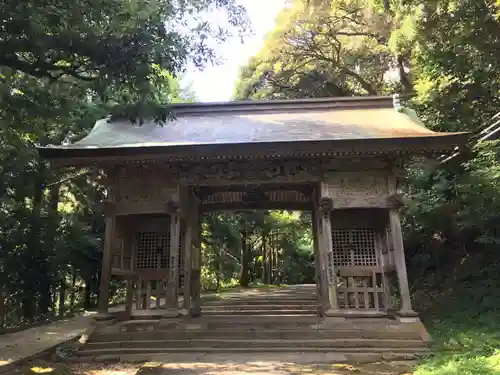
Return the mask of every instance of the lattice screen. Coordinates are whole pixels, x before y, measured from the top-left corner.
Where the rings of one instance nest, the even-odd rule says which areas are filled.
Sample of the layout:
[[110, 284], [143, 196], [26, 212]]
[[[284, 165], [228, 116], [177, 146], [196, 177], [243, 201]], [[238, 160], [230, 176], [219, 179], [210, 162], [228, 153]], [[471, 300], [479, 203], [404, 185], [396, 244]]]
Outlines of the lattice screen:
[[386, 303], [384, 295], [384, 289], [382, 281], [382, 275], [373, 273], [372, 276], [365, 276], [343, 277], [339, 278], [340, 284], [337, 286], [339, 307], [348, 309], [352, 308], [357, 309], [381, 309], [386, 308]]
[[372, 228], [333, 228], [332, 232], [333, 256], [334, 266], [377, 266], [377, 258], [375, 242], [375, 230]]
[[167, 260], [169, 256], [170, 234], [169, 230], [164, 232], [139, 232], [136, 236], [136, 265], [137, 269], [162, 268], [167, 268]]

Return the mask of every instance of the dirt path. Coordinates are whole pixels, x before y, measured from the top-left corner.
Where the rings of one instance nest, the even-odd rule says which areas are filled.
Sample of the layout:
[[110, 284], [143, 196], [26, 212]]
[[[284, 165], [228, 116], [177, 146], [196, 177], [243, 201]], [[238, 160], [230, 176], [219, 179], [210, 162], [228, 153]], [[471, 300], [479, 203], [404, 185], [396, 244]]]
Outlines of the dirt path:
[[[14, 362], [30, 357], [70, 340], [80, 337], [91, 326], [93, 311], [80, 316], [59, 320], [55, 322], [13, 333], [8, 333], [0, 335], [0, 372], [6, 366]], [[120, 305], [110, 308], [110, 312], [124, 310], [124, 305]], [[201, 298], [210, 298], [216, 295], [213, 293], [206, 293]]]
[[63, 364], [49, 361], [35, 360], [13, 370], [8, 374], [17, 375], [33, 375], [37, 373], [46, 373], [52, 375], [300, 375], [396, 375], [411, 374], [412, 363], [405, 362], [378, 363], [362, 365], [336, 364], [328, 364], [324, 355], [318, 355], [313, 353], [298, 355], [260, 355], [258, 359], [243, 355], [205, 356], [189, 359], [184, 355], [169, 355], [167, 361], [150, 362], [141, 364], [135, 363], [93, 363]]

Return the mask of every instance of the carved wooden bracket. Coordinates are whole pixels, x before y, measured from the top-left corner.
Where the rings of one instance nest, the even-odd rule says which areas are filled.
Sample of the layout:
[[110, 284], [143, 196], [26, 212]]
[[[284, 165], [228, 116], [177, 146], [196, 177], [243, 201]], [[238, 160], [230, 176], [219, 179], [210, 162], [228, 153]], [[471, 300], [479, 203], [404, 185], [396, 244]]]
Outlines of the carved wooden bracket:
[[388, 196], [386, 200], [388, 208], [395, 210], [400, 210], [405, 207], [407, 203], [404, 197], [399, 194], [395, 194]]
[[328, 197], [321, 197], [319, 201], [319, 210], [324, 214], [326, 214], [333, 210], [334, 206], [332, 198]]
[[265, 191], [259, 189], [255, 189], [246, 193], [243, 197], [243, 201], [245, 202], [252, 203], [264, 202], [269, 201], [269, 198]]
[[181, 206], [179, 202], [170, 200], [166, 204], [166, 209], [169, 214], [178, 215], [179, 215], [181, 210]]
[[100, 208], [105, 217], [115, 216], [116, 214], [116, 207], [115, 203], [107, 201], [105, 201], [101, 203], [101, 207]]

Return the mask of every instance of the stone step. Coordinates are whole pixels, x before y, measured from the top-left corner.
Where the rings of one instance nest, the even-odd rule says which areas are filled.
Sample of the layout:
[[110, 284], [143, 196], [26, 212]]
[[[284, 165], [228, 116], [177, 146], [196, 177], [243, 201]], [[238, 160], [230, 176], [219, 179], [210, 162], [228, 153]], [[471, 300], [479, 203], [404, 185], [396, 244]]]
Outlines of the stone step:
[[364, 330], [387, 331], [403, 332], [404, 331], [419, 331], [419, 327], [406, 324], [400, 324], [396, 321], [391, 319], [378, 319], [376, 322], [369, 319], [349, 319], [344, 323], [333, 323], [315, 315], [275, 315], [271, 314], [267, 315], [237, 315], [233, 313], [225, 314], [220, 313], [207, 316], [202, 316], [198, 318], [182, 318], [162, 320], [133, 320], [120, 323], [116, 330], [130, 332], [140, 331], [165, 330], [187, 331], [198, 330], [247, 331], [286, 330], [314, 330], [318, 329], [330, 331], [335, 330]]
[[228, 309], [223, 311], [213, 310], [206, 310], [202, 308], [202, 315], [218, 315], [222, 316], [226, 314], [234, 316], [243, 315], [260, 315], [265, 316], [274, 315], [278, 316], [283, 315], [308, 315], [312, 316], [317, 314], [317, 309], [280, 309], [282, 310], [274, 309], [267, 309], [264, 307], [257, 310], [234, 310]]
[[238, 301], [247, 300], [260, 301], [265, 303], [267, 301], [285, 301], [283, 302], [292, 301], [309, 301], [311, 302], [318, 301], [318, 298], [314, 295], [309, 296], [305, 295], [295, 295], [291, 296], [287, 295], [257, 295], [253, 296], [229, 295], [220, 295], [222, 296], [211, 297], [207, 297], [202, 301], [207, 302], [214, 302], [235, 301], [240, 300]]
[[[325, 320], [323, 318], [318, 316], [316, 312], [308, 314], [298, 313], [300, 314], [288, 314], [284, 315], [273, 311], [267, 314], [251, 314], [243, 315], [219, 313], [205, 314], [199, 317], [186, 321], [198, 324], [211, 323], [229, 325], [233, 327], [237, 327], [241, 324], [252, 323], [258, 324], [259, 323], [269, 323], [284, 324], [297, 322], [300, 323], [318, 323]], [[395, 319], [384, 317], [376, 318], [364, 317], [360, 318], [352, 317], [346, 317], [346, 323], [356, 326], [365, 327], [373, 326], [382, 327], [389, 325], [391, 326], [400, 324]]]
[[208, 315], [206, 314], [199, 317], [190, 319], [178, 320], [180, 322], [199, 324], [213, 323], [216, 324], [226, 324], [233, 328], [237, 327], [241, 324], [245, 324], [274, 323], [278, 324], [282, 323], [286, 324], [293, 323], [305, 323], [314, 324], [319, 322], [322, 318], [317, 316], [316, 314], [309, 315], [301, 314], [290, 314], [286, 315], [278, 314], [274, 313], [256, 315], [258, 314], [241, 315], [231, 314], [225, 314], [221, 313]]
[[[316, 326], [319, 322], [318, 317], [302, 315], [301, 317], [306, 317], [311, 319], [307, 321], [295, 321], [295, 322], [287, 320], [281, 321], [272, 320], [250, 321], [242, 321], [235, 324], [234, 322], [221, 320], [204, 323], [193, 323], [211, 330], [236, 329], [247, 330], [251, 329], [258, 330], [267, 330], [274, 329], [278, 330], [289, 329], [298, 329], [302, 328], [309, 329]], [[243, 315], [240, 317], [244, 318], [247, 317]]]
[[335, 330], [295, 329], [291, 328], [287, 330], [256, 330], [252, 329], [244, 330], [239, 329], [235, 330], [226, 329], [210, 330], [203, 329], [158, 331], [130, 332], [126, 332], [99, 334], [93, 334], [88, 342], [108, 342], [137, 340], [141, 341], [156, 340], [183, 340], [216, 339], [222, 340], [229, 339], [274, 339], [289, 340], [306, 339], [310, 340], [317, 339], [384, 339], [405, 340], [409, 339], [418, 340], [422, 339], [417, 331], [377, 330], [373, 329], [359, 330], [339, 329]]
[[264, 300], [258, 299], [238, 299], [228, 299], [213, 301], [203, 301], [201, 306], [230, 306], [242, 304], [247, 305], [299, 305], [316, 306], [318, 302], [314, 299], [309, 300], [303, 299], [279, 299], [274, 300], [274, 299], [269, 300], [269, 299]]
[[408, 348], [402, 347], [398, 348], [384, 347], [365, 348], [363, 347], [347, 348], [335, 347], [307, 347], [299, 348], [288, 346], [279, 346], [263, 348], [257, 347], [228, 347], [224, 348], [218, 347], [207, 347], [199, 346], [197, 347], [186, 347], [180, 348], [176, 347], [168, 348], [125, 348], [95, 349], [85, 349], [77, 352], [77, 356], [81, 358], [93, 358], [102, 356], [106, 356], [108, 360], [114, 358], [118, 358], [132, 354], [142, 355], [146, 359], [158, 354], [173, 353], [274, 353], [305, 353], [309, 352], [316, 353], [320, 352], [329, 353], [341, 353], [347, 356], [357, 355], [364, 356], [370, 355], [372, 360], [375, 354], [380, 354], [382, 360], [383, 356], [389, 356], [394, 358], [407, 359], [415, 359], [417, 356], [427, 354], [428, 348]]
[[299, 351], [303, 348], [307, 348], [311, 347], [318, 348], [377, 348], [381, 347], [388, 348], [425, 348], [426, 344], [421, 340], [367, 339], [315, 339], [307, 340], [303, 339], [297, 340], [263, 339], [200, 339], [192, 340], [188, 339], [180, 340], [148, 340], [144, 341], [138, 340], [117, 341], [109, 342], [91, 342], [87, 344], [85, 350], [107, 349], [120, 348], [140, 349], [147, 348], [151, 349], [162, 348], [186, 348], [201, 347], [224, 348], [260, 348], [262, 349], [279, 346], [289, 346]]
[[245, 305], [241, 304], [239, 305], [234, 305], [202, 306], [202, 312], [211, 311], [250, 311], [248, 312], [256, 311], [254, 312], [263, 311], [272, 311], [278, 313], [282, 311], [317, 312], [317, 306], [307, 305]]
[[278, 330], [291, 330], [304, 329], [308, 330], [317, 328], [317, 321], [307, 322], [268, 322], [262, 321], [257, 323], [255, 322], [242, 322], [236, 325], [221, 321], [219, 322], [204, 322], [206, 323], [196, 322], [191, 323], [183, 322], [177, 322], [165, 323], [161, 322], [161, 327], [158, 322], [134, 324], [132, 323], [122, 324], [118, 330], [125, 333], [157, 331], [161, 332], [162, 330], [179, 332], [199, 330], [210, 330], [214, 331], [221, 330], [240, 330], [255, 331]]
[[[256, 354], [260, 362], [283, 362], [292, 363], [298, 366], [302, 365], [306, 366], [322, 364], [351, 363], [371, 363], [383, 361], [387, 362], [418, 359], [419, 355], [415, 353], [373, 353], [353, 352], [349, 353], [335, 352], [313, 352], [309, 351], [301, 352], [257, 352], [250, 350], [248, 353], [238, 352], [238, 362], [254, 362]], [[150, 354], [122, 354], [102, 356], [86, 357], [73, 357], [74, 361], [82, 362], [86, 359], [100, 361], [107, 361], [111, 360], [129, 362], [144, 362], [148, 361], [157, 362], [174, 361], [178, 363], [193, 363], [193, 352], [185, 351], [185, 352]], [[227, 353], [221, 352], [217, 351], [211, 351], [203, 355], [203, 363], [218, 363], [225, 360]], [[175, 360], [170, 355], [175, 355]], [[223, 372], [229, 371], [224, 368]], [[261, 371], [267, 370], [262, 367]]]

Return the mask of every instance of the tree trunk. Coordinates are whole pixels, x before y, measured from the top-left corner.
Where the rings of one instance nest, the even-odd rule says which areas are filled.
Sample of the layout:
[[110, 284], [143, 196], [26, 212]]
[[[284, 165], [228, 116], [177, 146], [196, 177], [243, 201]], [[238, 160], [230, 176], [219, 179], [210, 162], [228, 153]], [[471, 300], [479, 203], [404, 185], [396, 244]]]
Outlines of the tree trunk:
[[72, 269], [72, 281], [71, 285], [70, 304], [70, 312], [73, 313], [74, 313], [75, 309], [76, 297], [76, 271], [74, 267]]
[[241, 261], [240, 278], [239, 282], [240, 286], [244, 287], [248, 287], [249, 285], [249, 260], [247, 244], [246, 231], [242, 231], [241, 234]]
[[[55, 240], [59, 223], [57, 210], [59, 201], [59, 185], [51, 187], [48, 205], [48, 215], [47, 219], [45, 245], [44, 253], [45, 257], [44, 262], [46, 262], [47, 256], [54, 252]], [[41, 285], [40, 294], [40, 300], [39, 304], [40, 308], [40, 313], [43, 315], [47, 315], [50, 309], [52, 297], [51, 290], [51, 280], [47, 277], [46, 284]]]
[[223, 257], [223, 253], [225, 249], [225, 244], [224, 247], [221, 245], [218, 250], [217, 253], [218, 256], [217, 263], [218, 268], [217, 273], [217, 290], [219, 290], [221, 285], [221, 279], [223, 275], [223, 263], [222, 261]]
[[216, 290], [219, 290], [220, 288], [221, 281], [220, 272], [220, 249], [219, 247], [216, 251], [216, 272], [215, 270], [216, 278]]
[[92, 292], [92, 278], [87, 277], [85, 281], [84, 298], [84, 308], [86, 309], [90, 309], [92, 306], [92, 298], [91, 300]]
[[266, 252], [267, 238], [267, 234], [264, 234], [262, 240], [261, 253], [262, 251], [262, 280], [265, 284], [267, 281], [267, 256]]
[[[41, 214], [43, 203], [43, 188], [46, 166], [42, 162], [36, 172], [33, 183], [32, 210], [30, 218], [30, 228], [26, 242], [28, 251], [27, 258], [24, 265], [27, 272], [25, 279], [25, 288], [23, 288], [22, 306], [24, 318], [31, 322], [35, 318], [36, 312], [36, 294], [44, 295], [48, 287], [50, 290], [50, 284], [47, 260], [43, 250], [40, 246], [40, 236], [42, 227], [41, 218]], [[48, 307], [44, 299], [44, 306], [40, 306], [40, 310], [46, 310]]]
[[273, 282], [273, 276], [274, 272], [273, 272], [274, 252], [275, 240], [275, 236], [273, 233], [271, 244], [269, 248], [269, 268], [268, 275], [269, 279], [268, 280], [268, 284], [272, 284]]
[[60, 283], [59, 296], [59, 304], [58, 315], [59, 317], [63, 317], [65, 314], [65, 307], [66, 289], [66, 285], [64, 279], [61, 279]]
[[0, 328], [4, 327], [5, 323], [5, 317], [6, 313], [5, 304], [5, 295], [3, 285], [0, 285]]

